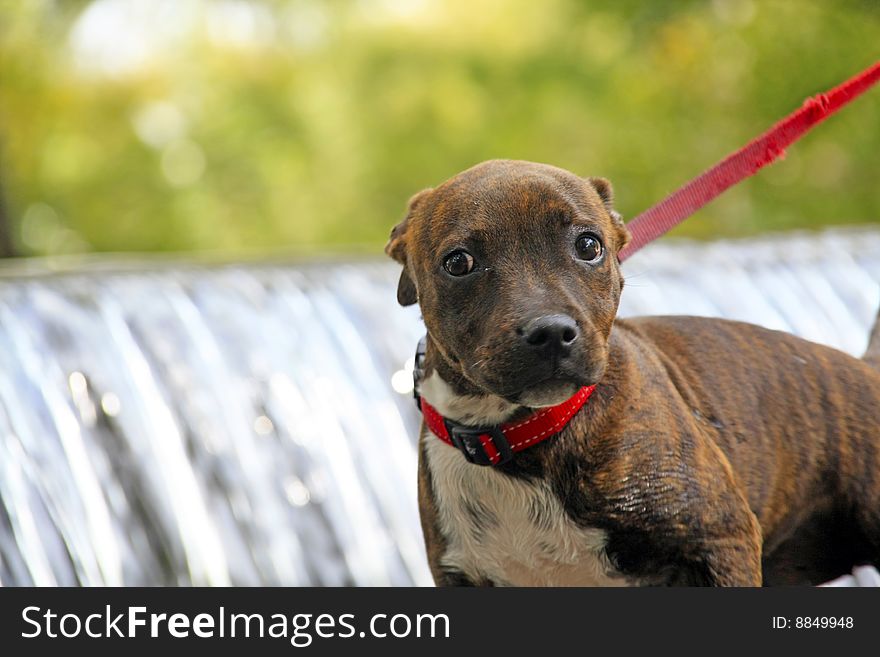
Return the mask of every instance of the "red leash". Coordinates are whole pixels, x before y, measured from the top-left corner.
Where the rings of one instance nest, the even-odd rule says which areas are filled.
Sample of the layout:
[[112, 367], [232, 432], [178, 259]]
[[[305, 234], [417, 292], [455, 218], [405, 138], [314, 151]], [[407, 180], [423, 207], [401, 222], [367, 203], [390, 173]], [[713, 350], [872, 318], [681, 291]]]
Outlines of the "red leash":
[[732, 186], [755, 173], [784, 154], [785, 149], [813, 127], [869, 89], [880, 80], [880, 61], [864, 71], [827, 92], [808, 98], [800, 108], [777, 123], [769, 130], [674, 192], [670, 196], [627, 223], [633, 239], [618, 255], [621, 262], [648, 243], [665, 233]]

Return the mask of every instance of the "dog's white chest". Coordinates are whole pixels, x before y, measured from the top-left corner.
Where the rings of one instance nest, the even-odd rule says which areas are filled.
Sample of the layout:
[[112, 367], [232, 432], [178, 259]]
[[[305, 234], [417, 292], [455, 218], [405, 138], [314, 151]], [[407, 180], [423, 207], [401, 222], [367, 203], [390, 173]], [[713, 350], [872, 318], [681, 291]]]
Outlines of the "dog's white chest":
[[426, 446], [427, 465], [431, 473], [440, 529], [447, 541], [447, 549], [442, 558], [442, 565], [459, 570], [474, 580], [487, 579], [497, 585], [530, 586], [620, 586], [629, 583], [615, 573], [605, 557], [604, 547], [606, 538], [604, 531], [578, 527], [566, 515], [559, 501], [546, 484], [520, 481], [489, 468], [468, 464], [457, 450], [429, 435]]

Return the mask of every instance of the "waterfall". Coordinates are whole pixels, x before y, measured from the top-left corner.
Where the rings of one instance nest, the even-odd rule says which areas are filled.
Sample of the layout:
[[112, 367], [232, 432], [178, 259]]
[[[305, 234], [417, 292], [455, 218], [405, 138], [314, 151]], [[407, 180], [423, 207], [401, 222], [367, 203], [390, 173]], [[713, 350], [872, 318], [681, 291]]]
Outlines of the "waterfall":
[[[203, 265], [103, 259], [60, 268], [36, 261], [11, 262], [0, 268], [0, 582], [4, 585], [253, 585], [429, 585], [417, 510], [415, 440], [419, 419], [406, 385], [414, 345], [423, 331], [417, 308], [399, 308], [395, 295], [398, 267], [391, 262]], [[659, 243], [636, 255], [623, 266], [627, 281], [621, 315], [675, 313], [730, 317], [785, 330], [859, 355], [880, 300], [880, 231], [840, 231], [702, 244]]]

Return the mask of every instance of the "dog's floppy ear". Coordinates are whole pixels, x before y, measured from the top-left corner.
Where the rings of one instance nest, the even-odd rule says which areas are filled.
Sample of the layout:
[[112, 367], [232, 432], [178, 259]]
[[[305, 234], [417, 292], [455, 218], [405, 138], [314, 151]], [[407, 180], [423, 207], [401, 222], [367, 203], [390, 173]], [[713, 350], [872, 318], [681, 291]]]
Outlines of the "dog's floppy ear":
[[417, 207], [432, 189], [429, 188], [421, 191], [410, 199], [406, 217], [392, 229], [390, 237], [384, 252], [403, 266], [398, 286], [397, 295], [398, 302], [403, 306], [408, 306], [416, 303], [418, 299], [417, 289], [412, 276], [408, 270], [407, 253], [407, 241], [408, 225], [413, 213]]
[[619, 251], [625, 247], [630, 241], [630, 234], [621, 216], [613, 207], [614, 198], [612, 185], [607, 179], [600, 177], [591, 177], [586, 180], [595, 190], [601, 199], [612, 220], [617, 236], [617, 250]]

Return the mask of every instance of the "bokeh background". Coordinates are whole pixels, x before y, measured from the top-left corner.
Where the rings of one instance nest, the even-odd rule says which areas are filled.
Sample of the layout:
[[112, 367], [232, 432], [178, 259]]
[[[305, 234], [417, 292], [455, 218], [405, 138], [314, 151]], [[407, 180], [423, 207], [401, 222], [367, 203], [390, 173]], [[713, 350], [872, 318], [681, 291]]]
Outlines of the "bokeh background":
[[[549, 162], [583, 174], [608, 176], [615, 184], [620, 210], [630, 218], [798, 106], [807, 95], [822, 91], [874, 62], [880, 53], [880, 3], [873, 0], [726, 0], [673, 2], [536, 0], [0, 0], [0, 253], [49, 256], [93, 252], [195, 251], [236, 256], [274, 252], [378, 253], [411, 194], [483, 159], [503, 156]], [[676, 231], [697, 238], [879, 221], [877, 154], [880, 149], [880, 102], [875, 91], [793, 147], [785, 160], [732, 190]]]
[[[540, 0], [0, 0], [0, 256], [43, 256], [0, 260], [0, 585], [144, 585], [167, 584], [405, 585], [430, 583], [416, 509], [416, 438], [421, 417], [412, 401], [413, 348], [425, 329], [417, 307], [399, 308], [394, 299], [399, 266], [382, 256], [382, 246], [412, 194], [486, 158], [503, 157], [537, 160], [613, 180], [623, 216], [633, 217], [818, 93], [872, 64], [880, 55], [880, 0], [726, 0], [665, 2]], [[628, 259], [621, 315], [692, 314], [750, 321], [861, 354], [880, 301], [880, 93], [877, 88], [793, 146], [787, 158], [732, 189], [677, 229], [677, 234], [702, 239], [781, 232], [784, 236], [678, 243], [664, 239]]]

